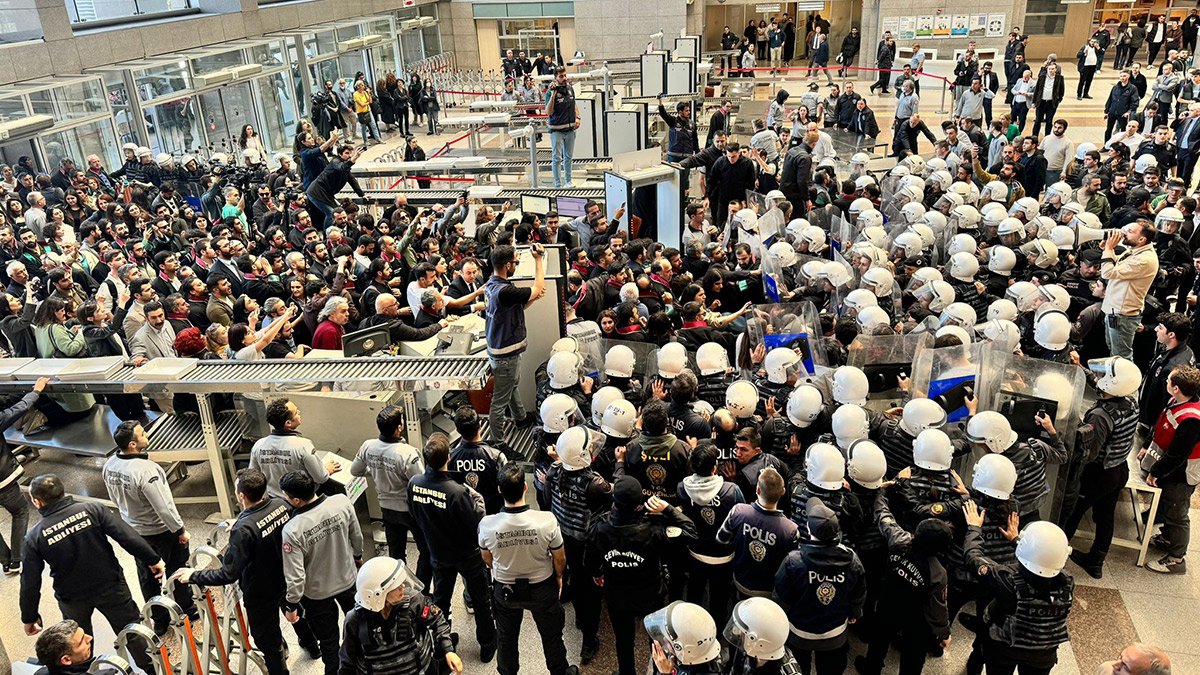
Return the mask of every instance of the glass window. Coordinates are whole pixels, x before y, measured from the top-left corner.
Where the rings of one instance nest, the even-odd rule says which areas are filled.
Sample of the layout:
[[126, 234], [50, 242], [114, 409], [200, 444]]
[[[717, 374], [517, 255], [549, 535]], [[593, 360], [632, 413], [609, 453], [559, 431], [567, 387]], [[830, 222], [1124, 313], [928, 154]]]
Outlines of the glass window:
[[147, 101], [164, 96], [186, 91], [191, 88], [191, 75], [186, 62], [181, 61], [152, 66], [134, 73], [134, 80], [140, 100]]
[[407, 65], [415, 63], [422, 60], [424, 56], [422, 45], [422, 32], [417, 30], [401, 31], [399, 35], [402, 53], [402, 62]]
[[[182, 154], [194, 151], [204, 144], [204, 135], [194, 97], [187, 97], [152, 106], [146, 109], [147, 125], [150, 137], [149, 147], [156, 153]], [[118, 125], [122, 121], [118, 117]]]
[[0, 19], [0, 43], [10, 43], [40, 39], [44, 36], [36, 6], [35, 0], [8, 0], [4, 5], [4, 11]]
[[427, 58], [441, 53], [441, 49], [440, 30], [438, 25], [427, 27], [421, 29], [424, 42], [424, 56]]
[[1067, 6], [1056, 0], [1027, 0], [1026, 16], [1023, 27], [1026, 34], [1035, 35], [1062, 35], [1066, 24]]
[[105, 119], [87, 123], [64, 131], [45, 134], [40, 137], [49, 166], [58, 166], [62, 159], [70, 158], [80, 165], [89, 154], [99, 155], [108, 167], [119, 165], [119, 148], [110, 120]]
[[269, 151], [287, 151], [292, 147], [289, 139], [293, 136], [297, 119], [295, 101], [292, 96], [286, 74], [279, 73], [271, 76], [259, 78], [254, 81], [262, 108], [263, 128], [259, 130]]
[[29, 114], [26, 109], [23, 97], [19, 96], [15, 96], [10, 98], [0, 99], [0, 119], [6, 119], [20, 117], [25, 117]]
[[399, 65], [396, 58], [395, 44], [390, 41], [385, 41], [384, 43], [370, 49], [370, 58], [376, 78], [384, 76], [389, 72], [399, 74]]
[[202, 117], [207, 128], [209, 144], [218, 151], [237, 154], [237, 162], [241, 163], [240, 150], [238, 143], [243, 127], [248, 124], [258, 127], [253, 112], [254, 108], [249, 82], [231, 85], [199, 95]]
[[84, 24], [88, 22], [121, 19], [135, 19], [145, 16], [191, 8], [190, 0], [66, 0], [66, 5], [72, 24]]
[[336, 36], [338, 42], [346, 41], [361, 35], [360, 25], [354, 23], [353, 25], [340, 27], [335, 30]]
[[191, 59], [192, 68], [195, 74], [199, 75], [211, 73], [245, 64], [245, 58], [241, 50], [233, 50], [202, 56]]
[[249, 63], [262, 65], [266, 69], [276, 68], [284, 65], [283, 46], [282, 41], [273, 41], [268, 43], [254, 46], [250, 48], [250, 58]]
[[135, 143], [140, 145], [136, 123], [132, 106], [124, 80], [119, 73], [111, 73], [106, 76], [105, 90], [117, 125], [117, 132], [120, 143]]

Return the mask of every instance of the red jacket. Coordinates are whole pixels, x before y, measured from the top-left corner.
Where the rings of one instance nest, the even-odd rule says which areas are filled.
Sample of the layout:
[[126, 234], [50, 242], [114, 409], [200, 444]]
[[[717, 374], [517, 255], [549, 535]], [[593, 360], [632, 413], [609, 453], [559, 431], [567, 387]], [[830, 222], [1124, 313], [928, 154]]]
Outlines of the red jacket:
[[342, 338], [344, 334], [344, 327], [327, 319], [319, 323], [313, 335], [312, 344], [313, 349], [335, 350], [340, 351], [342, 348]]
[[1153, 430], [1153, 440], [1149, 452], [1158, 456], [1158, 460], [1149, 471], [1157, 480], [1195, 485], [1200, 479], [1200, 401], [1189, 401], [1168, 406], [1160, 415]]

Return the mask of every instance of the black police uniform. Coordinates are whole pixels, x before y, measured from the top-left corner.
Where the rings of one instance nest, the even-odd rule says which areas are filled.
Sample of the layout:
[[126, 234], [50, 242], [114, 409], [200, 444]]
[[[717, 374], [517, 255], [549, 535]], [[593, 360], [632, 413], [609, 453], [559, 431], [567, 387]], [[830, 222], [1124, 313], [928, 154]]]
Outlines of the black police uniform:
[[497, 513], [504, 507], [503, 499], [498, 490], [497, 475], [501, 467], [508, 462], [503, 452], [485, 443], [475, 443], [461, 438], [451, 450], [447, 472], [452, 479], [477, 491], [483, 498], [487, 515]]
[[392, 609], [388, 616], [357, 606], [345, 615], [339, 659], [338, 675], [428, 675], [450, 672], [444, 661], [445, 654], [456, 651], [449, 624], [441, 610], [427, 598], [419, 593], [406, 591], [404, 599]]

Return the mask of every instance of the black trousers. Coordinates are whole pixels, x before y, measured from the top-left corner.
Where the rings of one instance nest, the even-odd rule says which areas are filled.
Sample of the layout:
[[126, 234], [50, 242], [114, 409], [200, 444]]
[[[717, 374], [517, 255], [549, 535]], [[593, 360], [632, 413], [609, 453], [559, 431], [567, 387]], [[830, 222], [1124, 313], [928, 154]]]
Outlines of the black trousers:
[[247, 623], [254, 645], [263, 655], [268, 675], [287, 675], [288, 670], [284, 654], [284, 639], [282, 633], [280, 619], [281, 613], [279, 599], [263, 601], [244, 596]]
[[339, 607], [342, 614], [349, 612], [355, 605], [354, 593], [355, 589], [353, 585], [329, 598], [318, 600], [306, 597], [301, 599], [304, 615], [310, 629], [315, 637], [320, 650], [325, 675], [337, 675], [339, 664], [340, 634], [339, 629]]
[[1128, 121], [1128, 116], [1122, 116], [1108, 115], [1106, 118], [1106, 128], [1104, 138], [1105, 140], [1110, 139], [1114, 130], [1123, 130], [1125, 125]]
[[903, 607], [884, 607], [883, 613], [888, 617], [875, 623], [869, 639], [866, 657], [867, 665], [867, 672], [876, 675], [881, 672], [892, 640], [897, 633], [903, 633], [900, 649], [899, 675], [921, 675], [933, 638], [922, 615], [907, 615]]
[[1179, 149], [1177, 157], [1177, 169], [1178, 175], [1184, 182], [1185, 188], [1190, 189], [1194, 170], [1197, 160], [1200, 155], [1195, 147], [1191, 147], [1186, 149]]
[[[179, 537], [169, 532], [143, 537], [159, 555], [165, 564], [168, 577], [180, 568], [187, 566], [189, 554], [188, 545], [179, 543]], [[137, 564], [137, 574], [144, 601], [162, 594], [162, 580], [154, 578], [153, 573], [146, 565]], [[200, 616], [195, 603], [191, 588], [183, 584], [176, 584], [172, 596], [184, 613], [194, 619]], [[164, 610], [155, 609], [152, 615], [155, 631], [161, 635], [167, 630], [169, 618]]]
[[879, 88], [884, 93], [889, 93], [887, 88], [889, 80], [890, 72], [881, 66], [878, 79], [875, 83], [871, 85], [871, 89]]
[[598, 634], [601, 611], [601, 591], [584, 565], [584, 555], [586, 548], [586, 542], [564, 535], [564, 547], [567, 560], [568, 579], [571, 601], [575, 610], [576, 624], [582, 633], [584, 646], [592, 646], [598, 644]]
[[1080, 97], [1090, 95], [1090, 89], [1096, 70], [1096, 65], [1089, 66], [1085, 65], [1080, 67], [1080, 78], [1077, 87], [1077, 96]]
[[[130, 623], [140, 623], [141, 619], [139, 609], [133, 600], [127, 585], [123, 581], [118, 584], [97, 589], [98, 592], [87, 598], [80, 598], [67, 601], [59, 599], [58, 603], [63, 619], [75, 620], [87, 635], [94, 635], [92, 616], [95, 611], [99, 611], [109, 624], [115, 634], [119, 634]], [[148, 673], [154, 673], [151, 658], [147, 651], [148, 645], [140, 649], [131, 644], [132, 658], [138, 666]]]
[[984, 118], [985, 125], [990, 126], [993, 114], [992, 107], [994, 99], [985, 97], [982, 103], [985, 117]]
[[707, 564], [689, 556], [689, 572], [685, 598], [689, 602], [703, 606], [714, 619], [719, 626], [724, 627], [728, 620], [731, 609], [730, 604], [730, 597], [732, 589], [732, 563], [717, 565]]
[[527, 610], [531, 613], [540, 636], [546, 668], [550, 675], [565, 675], [569, 666], [563, 635], [565, 614], [558, 595], [558, 585], [556, 576], [552, 575], [545, 580], [536, 584], [521, 584], [507, 585], [497, 582], [493, 586], [498, 644], [497, 659], [497, 670], [500, 675], [517, 675], [519, 668], [519, 637], [524, 614]]
[[21, 562], [23, 542], [28, 526], [30, 501], [22, 495], [18, 481], [14, 479], [10, 484], [0, 489], [0, 507], [4, 508], [11, 515], [10, 543], [6, 543], [0, 536], [0, 565]]
[[846, 671], [848, 660], [848, 643], [844, 643], [839, 647], [827, 650], [817, 650], [791, 649], [803, 675], [811, 675], [815, 661], [815, 675], [840, 675]]
[[614, 608], [610, 599], [608, 613], [614, 636], [615, 649], [617, 657], [618, 669], [613, 675], [637, 675], [640, 670], [635, 663], [635, 640], [640, 628], [639, 622], [644, 612], [634, 611], [618, 608]]
[[1045, 130], [1042, 136], [1049, 135], [1052, 131], [1053, 121], [1058, 105], [1052, 101], [1039, 101], [1036, 106], [1035, 123], [1032, 132], [1035, 135], [1039, 134], [1039, 129], [1041, 129], [1044, 121], [1044, 126]]
[[476, 555], [466, 560], [440, 560], [433, 564], [434, 591], [432, 595], [435, 604], [439, 607], [449, 620], [451, 616], [451, 602], [458, 576], [462, 575], [467, 592], [474, 601], [476, 638], [481, 647], [496, 645], [496, 628], [490, 600], [491, 595], [487, 570], [480, 556]]
[[1149, 52], [1147, 64], [1152, 66], [1163, 44], [1163, 42], [1156, 43], [1147, 41]]
[[1111, 469], [1104, 469], [1099, 462], [1091, 462], [1084, 467], [1080, 480], [1080, 492], [1072, 512], [1065, 523], [1063, 528], [1069, 539], [1073, 537], [1085, 513], [1090, 510], [1095, 524], [1095, 535], [1089, 555], [1095, 562], [1102, 563], [1109, 550], [1113, 538], [1115, 510], [1120, 497], [1124, 490], [1129, 477], [1129, 466], [1124, 463]]
[[433, 569], [425, 539], [417, 529], [415, 521], [408, 512], [399, 511], [388, 509], [381, 509], [386, 541], [390, 556], [408, 564], [407, 550], [408, 538], [410, 531], [418, 549], [418, 558], [414, 569], [416, 577], [424, 584], [427, 589], [431, 586], [433, 575]]
[[986, 639], [983, 648], [987, 675], [1011, 675], [1015, 673], [1022, 675], [1050, 675], [1054, 665], [1046, 666], [1037, 665], [1015, 659], [1010, 649], [990, 639]]

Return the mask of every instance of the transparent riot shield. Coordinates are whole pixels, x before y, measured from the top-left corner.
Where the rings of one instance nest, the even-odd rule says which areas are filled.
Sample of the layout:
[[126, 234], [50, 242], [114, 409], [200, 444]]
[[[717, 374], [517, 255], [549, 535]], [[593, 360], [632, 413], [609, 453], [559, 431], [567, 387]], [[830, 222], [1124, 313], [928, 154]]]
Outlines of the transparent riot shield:
[[818, 312], [812, 302], [756, 305], [752, 311], [752, 320], [747, 322], [747, 335], [752, 349], [762, 344], [767, 351], [779, 347], [798, 349], [808, 375], [817, 375], [817, 366], [828, 366], [828, 360], [820, 341], [822, 333]]
[[888, 174], [880, 180], [881, 200], [881, 205], [884, 206], [891, 204], [896, 191], [899, 187], [900, 177]]
[[1081, 424], [1085, 391], [1085, 371], [1077, 366], [1050, 362], [1040, 359], [1011, 355], [1003, 360], [1004, 368], [986, 369], [980, 390], [996, 392], [988, 409], [998, 411], [1005, 415], [1021, 441], [1047, 438], [1036, 418], [1042, 412], [1052, 417], [1059, 438], [1066, 447], [1068, 462], [1066, 466], [1047, 462], [1046, 472], [1051, 494], [1041, 514], [1051, 520], [1056, 520], [1065, 504], [1073, 504], [1078, 488], [1078, 477], [1070, 462], [1073, 457], [1077, 430]]
[[[775, 256], [768, 252], [761, 259], [760, 268], [762, 272], [763, 294], [768, 302], [777, 303], [790, 296], [797, 286], [796, 276], [798, 271], [798, 261], [787, 267]], [[784, 239], [783, 243], [791, 246]], [[794, 260], [801, 256], [795, 255]]]
[[577, 350], [581, 357], [585, 374], [596, 379], [602, 370], [604, 361], [603, 338], [597, 326], [592, 322], [580, 322], [581, 329], [572, 330], [568, 325], [568, 335], [576, 340]]
[[770, 244], [776, 241], [786, 240], [785, 234], [786, 222], [782, 210], [777, 207], [774, 199], [770, 199], [762, 194], [747, 189], [746, 198], [748, 207], [753, 209], [758, 215], [758, 230], [763, 247], [762, 257], [766, 258], [766, 250]]
[[858, 287], [861, 282], [861, 275], [857, 266], [851, 264], [845, 256], [839, 251], [832, 251], [833, 261], [843, 266], [847, 270], [849, 280], [845, 286], [835, 289], [834, 294], [835, 303], [833, 306], [840, 307], [846, 293], [853, 289]]
[[903, 404], [904, 394], [899, 387], [898, 379], [902, 375], [911, 377], [914, 360], [919, 353], [932, 350], [933, 337], [931, 333], [872, 336], [859, 334], [847, 349], [847, 364], [861, 368], [868, 378], [870, 395], [867, 404], [868, 408], [880, 412]]
[[631, 380], [631, 389], [640, 390], [652, 375], [657, 374], [657, 347], [651, 343], [605, 339], [601, 339], [601, 345], [603, 356], [600, 371], [602, 375], [601, 383], [607, 383], [612, 376], [606, 375], [607, 359], [612, 347], [619, 345], [627, 347], [633, 352], [635, 358], [633, 372]]
[[993, 343], [975, 342], [971, 344], [923, 350], [918, 353], [913, 363], [912, 382], [912, 396], [929, 398], [937, 402], [947, 412], [947, 421], [951, 423], [964, 422], [970, 416], [965, 404], [967, 397], [973, 396], [979, 398], [979, 410], [991, 409], [995, 390], [980, 385], [986, 380], [995, 379], [985, 374], [1002, 372], [1005, 356]]

